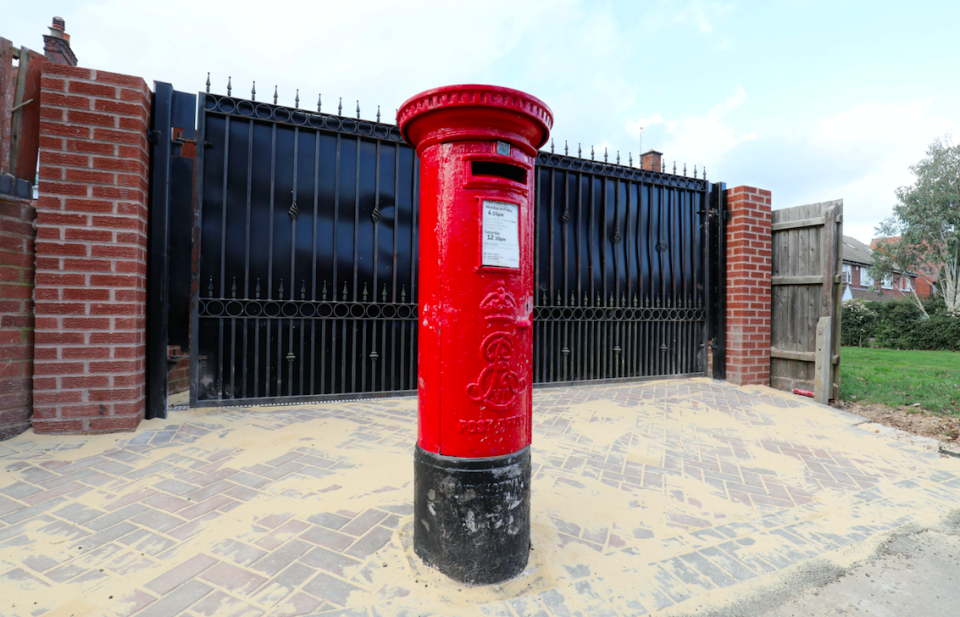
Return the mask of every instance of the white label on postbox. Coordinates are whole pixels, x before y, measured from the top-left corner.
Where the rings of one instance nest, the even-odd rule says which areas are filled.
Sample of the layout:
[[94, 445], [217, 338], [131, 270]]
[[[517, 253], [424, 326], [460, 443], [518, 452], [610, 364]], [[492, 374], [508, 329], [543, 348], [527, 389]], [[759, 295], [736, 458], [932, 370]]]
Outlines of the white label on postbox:
[[499, 267], [520, 268], [519, 225], [519, 205], [511, 203], [485, 200], [482, 204], [483, 208], [482, 231], [482, 265]]

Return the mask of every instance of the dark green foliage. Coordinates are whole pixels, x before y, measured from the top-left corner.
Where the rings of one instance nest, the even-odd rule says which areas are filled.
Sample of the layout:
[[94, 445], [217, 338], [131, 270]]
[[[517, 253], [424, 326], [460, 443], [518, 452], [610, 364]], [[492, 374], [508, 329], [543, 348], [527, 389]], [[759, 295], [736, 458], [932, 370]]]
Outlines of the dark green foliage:
[[924, 320], [923, 313], [910, 301], [878, 302], [861, 302], [856, 300], [843, 303], [841, 314], [841, 341], [843, 346], [870, 346], [869, 339], [874, 336], [873, 345], [908, 350], [937, 350], [960, 351], [960, 316], [947, 310], [942, 299], [928, 299], [923, 302], [929, 318]]
[[878, 316], [876, 336], [876, 341], [880, 346], [902, 348], [898, 343], [902, 335], [921, 319], [921, 312], [913, 303], [901, 301], [892, 302], [877, 302], [871, 303]]
[[943, 350], [960, 351], [960, 317], [948, 315], [945, 311], [926, 320], [914, 322], [901, 336], [897, 341], [897, 347], [902, 349], [921, 350]]

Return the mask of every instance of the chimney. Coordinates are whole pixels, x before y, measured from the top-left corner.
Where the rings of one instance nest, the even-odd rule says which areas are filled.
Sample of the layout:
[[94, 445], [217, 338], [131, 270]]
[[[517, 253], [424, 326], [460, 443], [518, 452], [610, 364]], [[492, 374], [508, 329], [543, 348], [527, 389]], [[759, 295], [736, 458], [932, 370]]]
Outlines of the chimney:
[[652, 149], [641, 155], [641, 168], [647, 170], [661, 171], [661, 163], [662, 153]]
[[78, 61], [70, 46], [70, 36], [65, 31], [65, 22], [63, 18], [59, 17], [54, 17], [52, 21], [52, 26], [49, 27], [50, 35], [43, 35], [44, 43], [44, 53], [47, 61], [70, 66], [77, 66]]

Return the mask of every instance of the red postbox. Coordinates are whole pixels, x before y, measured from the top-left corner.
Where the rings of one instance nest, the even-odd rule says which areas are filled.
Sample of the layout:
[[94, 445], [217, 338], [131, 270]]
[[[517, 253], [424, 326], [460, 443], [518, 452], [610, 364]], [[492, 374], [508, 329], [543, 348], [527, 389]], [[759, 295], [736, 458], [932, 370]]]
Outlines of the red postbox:
[[463, 85], [432, 89], [410, 98], [399, 109], [398, 122], [405, 139], [415, 147], [420, 161], [419, 331], [418, 360], [419, 433], [415, 462], [415, 549], [424, 561], [456, 579], [475, 584], [499, 582], [517, 575], [526, 565], [529, 548], [530, 508], [529, 504], [532, 385], [532, 317], [534, 302], [534, 166], [537, 149], [547, 141], [553, 117], [545, 103], [520, 91], [493, 86]]

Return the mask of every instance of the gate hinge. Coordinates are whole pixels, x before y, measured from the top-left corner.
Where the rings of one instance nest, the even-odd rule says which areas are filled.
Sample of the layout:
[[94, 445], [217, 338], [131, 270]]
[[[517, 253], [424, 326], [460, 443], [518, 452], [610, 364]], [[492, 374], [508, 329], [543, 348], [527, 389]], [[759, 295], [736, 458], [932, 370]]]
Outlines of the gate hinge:
[[183, 145], [184, 144], [191, 144], [196, 145], [197, 141], [194, 139], [183, 138], [183, 129], [178, 129], [175, 127], [171, 127], [171, 142], [177, 144]]
[[[198, 144], [197, 140], [183, 137], [183, 130], [175, 127], [171, 127], [171, 142], [178, 145], [191, 144], [195, 146]], [[214, 145], [210, 142], [204, 141], [203, 145], [208, 148]]]
[[147, 139], [149, 143], [154, 144], [159, 144], [161, 135], [161, 132], [158, 130], [149, 130], [147, 133]]

